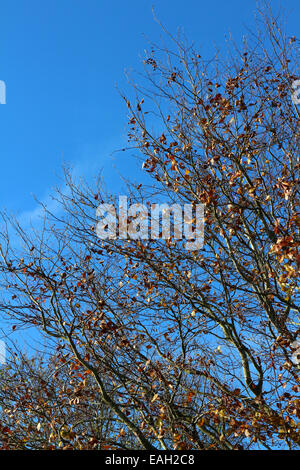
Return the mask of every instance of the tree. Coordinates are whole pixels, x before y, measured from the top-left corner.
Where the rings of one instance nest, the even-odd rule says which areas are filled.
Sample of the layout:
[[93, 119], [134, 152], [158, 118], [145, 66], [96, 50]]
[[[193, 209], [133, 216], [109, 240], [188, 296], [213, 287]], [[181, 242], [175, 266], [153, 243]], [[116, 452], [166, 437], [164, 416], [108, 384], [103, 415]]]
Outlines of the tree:
[[[114, 445], [114, 441], [109, 438], [112, 429], [118, 426], [110, 409], [105, 406], [96, 389], [90, 383], [88, 370], [81, 374], [78, 370], [78, 366], [62, 346], [57, 348], [57, 354], [47, 359], [43, 356], [28, 357], [21, 351], [14, 349], [11, 353], [11, 361], [1, 370], [0, 379], [0, 396], [1, 400], [0, 429], [0, 437], [1, 449], [33, 450], [40, 449], [103, 449], [107, 446]], [[122, 449], [122, 442], [117, 443]]]
[[[91, 416], [86, 432], [93, 445], [102, 448], [161, 449], [214, 449], [299, 448], [299, 363], [295, 346], [300, 331], [298, 274], [299, 270], [299, 111], [293, 99], [293, 85], [298, 75], [298, 41], [284, 33], [280, 22], [269, 12], [260, 14], [258, 33], [238, 47], [230, 43], [228, 53], [206, 62], [184, 39], [167, 35], [172, 44], [170, 49], [154, 46], [144, 60], [146, 81], [139, 87], [133, 84], [134, 98], [124, 97], [129, 111], [129, 141], [137, 148], [152, 182], [152, 189], [142, 184], [130, 186], [130, 201], [149, 205], [157, 195], [169, 203], [205, 204], [205, 243], [202, 250], [188, 251], [183, 240], [170, 236], [168, 240], [98, 239], [96, 209], [101, 202], [117, 204], [115, 196], [103, 193], [101, 181], [95, 189], [75, 181], [69, 171], [65, 173], [68, 190], [58, 191], [57, 202], [62, 206], [61, 215], [50, 214], [45, 207], [45, 223], [41, 233], [29, 233], [3, 215], [5, 224], [12, 224], [24, 245], [21, 253], [10, 244], [10, 229], [3, 229], [0, 248], [3, 295], [1, 309], [16, 327], [31, 325], [52, 338], [55, 345], [51, 363], [56, 375], [71, 373], [68, 396], [74, 395], [76, 387], [95, 398], [109, 416], [107, 431], [100, 437]], [[58, 394], [54, 401], [64, 418], [58, 419], [52, 408], [53, 419], [67, 426], [68, 437], [71, 426], [84, 411], [84, 400], [80, 394], [70, 410], [64, 401], [63, 380], [57, 378], [54, 387]], [[85, 424], [78, 430], [73, 428], [66, 443], [59, 436], [48, 445], [69, 448], [89, 448], [89, 441], [81, 438]], [[18, 430], [28, 412], [9, 406], [9, 423], [2, 417], [5, 427]], [[27, 385], [36, 372], [27, 372], [25, 380], [14, 369], [3, 382], [15, 380], [16, 391]], [[27, 446], [22, 433], [17, 431], [13, 440], [2, 440], [5, 446], [18, 447]], [[33, 408], [33, 421], [50, 430], [46, 417]], [[41, 399], [53, 385], [47, 374], [43, 392], [35, 392]], [[34, 437], [32, 446], [40, 446]], [[47, 447], [48, 434], [42, 442]]]

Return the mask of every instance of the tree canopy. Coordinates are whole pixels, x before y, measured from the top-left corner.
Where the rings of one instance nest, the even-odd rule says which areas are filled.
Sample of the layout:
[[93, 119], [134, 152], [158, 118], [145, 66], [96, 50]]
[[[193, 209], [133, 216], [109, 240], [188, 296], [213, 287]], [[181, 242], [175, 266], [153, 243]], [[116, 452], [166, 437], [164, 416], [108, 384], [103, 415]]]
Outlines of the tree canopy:
[[205, 238], [203, 248], [193, 251], [186, 250], [185, 241], [171, 236], [167, 239], [99, 239], [96, 233], [97, 220], [96, 211], [100, 203], [116, 204], [116, 195], [105, 192], [100, 179], [96, 186], [76, 181], [69, 170], [65, 172], [66, 189], [57, 192], [55, 198], [61, 209], [53, 214], [45, 207], [44, 225], [35, 231], [23, 229], [19, 223], [4, 214], [0, 241], [1, 313], [14, 329], [32, 327], [50, 338], [48, 355], [31, 357], [12, 349], [7, 365], [1, 367], [0, 384], [1, 403], [0, 426], [0, 448], [5, 449], [203, 449], [296, 449], [300, 446], [299, 421], [300, 416], [298, 340], [300, 331], [299, 314], [299, 109], [294, 99], [294, 84], [299, 76], [299, 40], [285, 32], [281, 19], [258, 11], [258, 29], [238, 46], [230, 42], [225, 52], [207, 60], [181, 35], [175, 37], [165, 32], [169, 46], [152, 44], [144, 59], [144, 75], [138, 84], [133, 79], [131, 91], [124, 98], [129, 114], [128, 133], [129, 145], [142, 161], [151, 183], [129, 183], [129, 201], [149, 205], [159, 200], [172, 204], [205, 204]]

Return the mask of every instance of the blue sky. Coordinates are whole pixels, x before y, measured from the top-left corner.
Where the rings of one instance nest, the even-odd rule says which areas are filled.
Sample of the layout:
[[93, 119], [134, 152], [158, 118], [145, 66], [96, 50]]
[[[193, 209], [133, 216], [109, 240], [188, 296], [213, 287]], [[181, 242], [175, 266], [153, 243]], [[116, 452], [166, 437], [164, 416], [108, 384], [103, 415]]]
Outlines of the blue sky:
[[[136, 162], [119, 153], [114, 162], [110, 156], [111, 152], [123, 146], [126, 141], [126, 122], [127, 110], [115, 88], [116, 82], [123, 91], [129, 90], [124, 73], [125, 68], [141, 70], [140, 57], [147, 46], [145, 35], [154, 41], [159, 39], [161, 32], [152, 15], [152, 4], [160, 19], [172, 33], [179, 27], [184, 27], [188, 37], [200, 47], [203, 53], [210, 51], [213, 43], [221, 46], [226, 32], [230, 31], [235, 38], [239, 39], [244, 31], [244, 25], [253, 25], [253, 12], [257, 3], [253, 0], [180, 0], [109, 0], [1, 0], [0, 15], [0, 79], [5, 81], [7, 89], [7, 105], [0, 105], [1, 139], [0, 208], [19, 213], [34, 211], [36, 205], [31, 194], [45, 200], [57, 182], [63, 159], [75, 166], [77, 171], [90, 177], [102, 168], [110, 186], [118, 184], [118, 172], [113, 168], [116, 164], [121, 172], [133, 174]], [[299, 0], [286, 0], [283, 4], [286, 10], [291, 12], [288, 23], [290, 33], [296, 35], [299, 30], [300, 9]], [[271, 0], [272, 5], [277, 5], [277, 0]]]

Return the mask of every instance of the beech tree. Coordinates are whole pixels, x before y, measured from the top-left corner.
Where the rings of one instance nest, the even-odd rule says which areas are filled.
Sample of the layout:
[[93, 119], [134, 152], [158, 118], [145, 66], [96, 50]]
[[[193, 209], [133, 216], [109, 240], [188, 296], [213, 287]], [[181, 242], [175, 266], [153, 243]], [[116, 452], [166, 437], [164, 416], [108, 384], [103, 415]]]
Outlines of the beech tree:
[[[24, 450], [67, 448], [88, 449], [101, 448], [106, 445], [114, 445], [113, 439], [109, 438], [111, 431], [115, 426], [115, 419], [110, 409], [105, 406], [95, 387], [90, 384], [88, 370], [81, 374], [76, 363], [63, 352], [63, 347], [58, 349], [61, 353], [47, 359], [39, 354], [29, 358], [21, 351], [14, 349], [11, 353], [11, 358], [8, 364], [2, 368], [0, 376], [1, 422], [1, 448]], [[122, 449], [122, 443], [118, 441], [118, 446]]]
[[[148, 205], [159, 200], [171, 204], [205, 204], [205, 241], [202, 250], [187, 251], [184, 239], [142, 239], [98, 238], [96, 210], [100, 203], [116, 204], [117, 195], [104, 193], [101, 179], [95, 187], [75, 180], [69, 171], [65, 172], [67, 189], [59, 190], [55, 196], [61, 210], [53, 214], [45, 207], [45, 219], [42, 229], [27, 231], [4, 214], [0, 245], [1, 261], [1, 312], [14, 328], [33, 327], [51, 339], [50, 359], [28, 359], [21, 353], [1, 375], [1, 401], [0, 441], [3, 448], [130, 449], [296, 449], [300, 446], [299, 427], [300, 410], [298, 341], [300, 332], [299, 313], [299, 114], [294, 85], [299, 75], [299, 40], [285, 32], [280, 19], [258, 10], [258, 30], [239, 46], [230, 43], [227, 51], [206, 61], [182, 36], [174, 37], [166, 32], [168, 46], [152, 45], [144, 60], [145, 73], [139, 85], [132, 81], [133, 94], [124, 97], [129, 113], [129, 152], [134, 147], [152, 184], [129, 184], [129, 202]], [[12, 227], [16, 232], [12, 243]], [[16, 234], [20, 242], [16, 248]]]

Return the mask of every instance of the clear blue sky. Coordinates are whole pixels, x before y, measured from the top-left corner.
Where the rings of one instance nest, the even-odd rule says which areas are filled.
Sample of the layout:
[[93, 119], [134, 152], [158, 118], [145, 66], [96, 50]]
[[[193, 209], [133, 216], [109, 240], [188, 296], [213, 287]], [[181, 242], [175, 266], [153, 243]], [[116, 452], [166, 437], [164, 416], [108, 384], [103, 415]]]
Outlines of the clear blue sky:
[[[113, 168], [114, 163], [109, 156], [112, 151], [124, 145], [127, 110], [115, 88], [116, 82], [122, 90], [127, 90], [124, 68], [141, 69], [139, 58], [147, 44], [143, 34], [156, 41], [162, 32], [153, 20], [151, 9], [153, 4], [157, 15], [172, 33], [179, 27], [184, 27], [188, 37], [201, 47], [203, 53], [211, 48], [213, 42], [222, 45], [224, 34], [230, 30], [235, 38], [239, 39], [245, 26], [253, 23], [254, 0], [126, 0], [2, 0], [0, 8], [0, 79], [7, 83], [7, 105], [0, 105], [0, 146], [1, 162], [0, 209], [5, 207], [14, 212], [32, 211], [35, 207], [32, 194], [44, 200], [55, 183], [60, 172], [63, 157], [81, 172], [89, 175], [104, 167], [111, 185], [119, 178]], [[296, 35], [299, 31], [300, 11], [299, 0], [285, 0], [282, 5], [291, 12], [288, 23], [290, 33]], [[120, 163], [121, 169], [128, 170], [128, 163]], [[275, 6], [278, 2], [274, 0], [270, 2]]]

